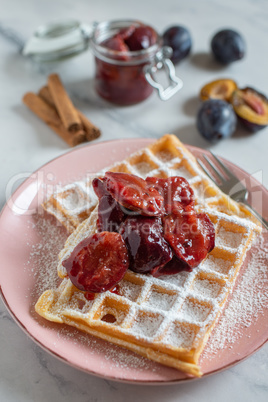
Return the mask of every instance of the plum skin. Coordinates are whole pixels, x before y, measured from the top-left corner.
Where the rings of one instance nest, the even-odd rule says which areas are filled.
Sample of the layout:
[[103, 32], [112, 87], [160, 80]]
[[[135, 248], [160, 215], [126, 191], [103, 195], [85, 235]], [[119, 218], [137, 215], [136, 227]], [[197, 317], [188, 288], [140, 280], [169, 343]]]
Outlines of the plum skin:
[[210, 141], [215, 142], [223, 138], [230, 137], [234, 132], [236, 128], [237, 124], [237, 118], [232, 106], [225, 101], [216, 99], [211, 99], [204, 102], [201, 106], [198, 112], [197, 119], [197, 126], [198, 130], [204, 138]]
[[211, 41], [211, 49], [214, 56], [216, 60], [222, 64], [228, 64], [241, 59], [244, 57], [246, 50], [246, 45], [244, 40], [242, 36], [238, 32], [231, 29], [223, 29], [214, 35]]
[[179, 26], [172, 26], [165, 31], [163, 35], [163, 41], [164, 45], [172, 48], [173, 52], [171, 59], [174, 64], [178, 63], [186, 57], [187, 57], [190, 52], [192, 45], [192, 41], [190, 33], [187, 28], [177, 25]]
[[139, 215], [134, 218], [128, 217], [121, 226], [120, 233], [126, 244], [127, 248], [129, 251], [129, 259], [130, 263], [129, 267], [132, 271], [140, 273], [149, 273], [153, 274], [156, 272], [172, 259], [173, 255], [171, 248], [163, 237], [163, 230], [161, 218], [157, 217], [148, 217]]

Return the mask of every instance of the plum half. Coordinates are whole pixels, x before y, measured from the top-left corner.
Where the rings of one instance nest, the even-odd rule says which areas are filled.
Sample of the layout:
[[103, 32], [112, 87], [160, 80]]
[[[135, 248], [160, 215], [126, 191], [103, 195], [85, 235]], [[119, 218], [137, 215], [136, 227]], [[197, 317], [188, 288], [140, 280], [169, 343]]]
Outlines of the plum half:
[[233, 92], [231, 99], [231, 103], [234, 109], [234, 110], [242, 124], [251, 132], [256, 132], [264, 128], [268, 125], [268, 100], [266, 96], [262, 94], [257, 90], [250, 87], [247, 87], [243, 89], [238, 89]]
[[200, 94], [200, 98], [203, 102], [204, 101], [211, 99], [220, 99], [229, 102], [231, 97], [233, 93], [237, 88], [237, 86], [236, 82], [230, 79], [219, 79], [208, 83], [201, 88]]

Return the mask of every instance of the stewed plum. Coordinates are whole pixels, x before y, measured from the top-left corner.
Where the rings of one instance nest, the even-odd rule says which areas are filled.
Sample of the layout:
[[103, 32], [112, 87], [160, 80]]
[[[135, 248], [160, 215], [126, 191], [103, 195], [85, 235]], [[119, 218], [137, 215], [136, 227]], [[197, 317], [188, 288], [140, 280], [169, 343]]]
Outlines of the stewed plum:
[[120, 29], [120, 30], [117, 35], [118, 36], [123, 40], [125, 40], [130, 37], [133, 33], [135, 31], [136, 27], [134, 24], [131, 24], [131, 25], [125, 28]]
[[231, 29], [223, 29], [214, 35], [211, 41], [211, 49], [214, 56], [216, 60], [222, 64], [228, 64], [241, 59], [244, 57], [246, 50], [246, 45], [244, 40], [240, 33]]
[[131, 35], [127, 36], [124, 40], [130, 51], [137, 51], [141, 50], [146, 49], [153, 45], [157, 42], [157, 34], [155, 30], [151, 27], [147, 25], [143, 25], [135, 28]]
[[197, 127], [202, 136], [211, 142], [215, 142], [223, 138], [230, 137], [234, 132], [236, 128], [237, 122], [236, 115], [231, 105], [225, 101], [218, 99], [211, 99], [204, 102], [201, 106], [198, 112], [197, 117]]
[[129, 252], [129, 259], [130, 263], [129, 268], [135, 272], [142, 273], [150, 273], [154, 275], [163, 266], [172, 259], [173, 254], [170, 247], [163, 236], [163, 230], [161, 218], [155, 217], [135, 216], [137, 217], [128, 217], [121, 226], [120, 233], [125, 241]]
[[194, 193], [187, 180], [182, 177], [174, 176], [167, 178], [147, 177], [146, 182], [153, 186], [164, 198], [164, 208], [166, 214], [173, 213], [180, 213], [183, 211], [184, 207], [190, 204], [193, 205], [194, 201]]
[[190, 33], [188, 29], [182, 26], [172, 26], [165, 30], [163, 34], [163, 41], [164, 45], [172, 48], [173, 52], [171, 59], [175, 65], [176, 64], [185, 58], [190, 52], [192, 45], [192, 41]]
[[114, 232], [118, 232], [119, 227], [125, 218], [125, 214], [120, 205], [110, 194], [107, 190], [105, 184], [101, 179], [95, 178], [92, 183], [95, 192], [99, 199], [98, 210], [98, 216], [97, 227], [99, 232], [105, 231]]
[[106, 186], [102, 179], [96, 178], [94, 178], [92, 182], [92, 186], [94, 190], [95, 193], [100, 200], [101, 198], [101, 197], [109, 195], [109, 193], [106, 188]]
[[214, 247], [215, 243], [215, 230], [213, 225], [208, 216], [204, 213], [196, 214], [191, 207], [186, 207], [184, 214], [171, 214], [163, 218], [164, 224], [164, 237], [171, 247], [176, 256], [191, 268], [196, 267]]
[[162, 215], [164, 211], [163, 206], [163, 197], [156, 189], [149, 185], [146, 181], [139, 177], [131, 174], [111, 172], [106, 172], [104, 179], [108, 191], [116, 201], [124, 207], [130, 210], [135, 211], [142, 215], [149, 216], [157, 216]]
[[129, 49], [120, 35], [116, 35], [116, 36], [109, 38], [102, 42], [102, 46], [103, 46], [111, 50], [113, 50], [119, 52], [128, 52], [129, 50]]
[[214, 227], [208, 216], [204, 213], [197, 213], [194, 209], [194, 202], [193, 191], [186, 180], [181, 177], [157, 178], [151, 177], [144, 180], [136, 176], [125, 173], [106, 172], [104, 177], [93, 179], [93, 187], [99, 199], [98, 213], [99, 231], [80, 242], [74, 249], [71, 254], [63, 263], [71, 282], [79, 289], [88, 293], [100, 293], [112, 289], [123, 277], [128, 268], [135, 272], [143, 274], [150, 274], [156, 277], [178, 273], [183, 270], [190, 271], [198, 265], [214, 247], [215, 237]]
[[158, 277], [166, 275], [173, 275], [183, 271], [186, 271], [191, 272], [192, 268], [184, 261], [178, 258], [174, 255], [173, 256], [173, 257], [167, 264], [160, 268], [156, 271], [153, 274], [154, 277]]
[[101, 45], [109, 49], [121, 52], [136, 51], [146, 49], [153, 45], [157, 42], [157, 33], [153, 28], [148, 25], [144, 25], [136, 26], [134, 24], [122, 29], [113, 36], [103, 41]]
[[114, 288], [117, 283], [122, 279], [129, 265], [128, 251], [121, 235], [117, 233], [113, 233], [103, 232], [94, 234], [81, 241], [74, 249], [69, 257], [63, 261], [63, 265], [66, 269], [71, 282], [80, 290], [92, 293], [101, 293]]

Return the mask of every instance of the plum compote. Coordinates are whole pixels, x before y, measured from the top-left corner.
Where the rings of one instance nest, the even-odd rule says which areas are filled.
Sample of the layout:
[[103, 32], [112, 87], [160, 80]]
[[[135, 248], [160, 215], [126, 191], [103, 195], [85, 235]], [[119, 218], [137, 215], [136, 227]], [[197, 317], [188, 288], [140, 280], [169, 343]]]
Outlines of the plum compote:
[[173, 256], [171, 248], [164, 238], [163, 228], [161, 218], [157, 217], [156, 218], [141, 216], [127, 218], [120, 228], [120, 232], [124, 240], [129, 251], [130, 265], [132, 271], [140, 273], [150, 273], [153, 275], [171, 260]]
[[86, 238], [79, 243], [68, 258], [64, 260], [62, 264], [65, 268], [71, 281], [78, 289], [91, 293], [101, 293], [113, 289], [116, 285], [123, 277], [129, 265], [128, 252], [124, 241], [121, 235], [117, 233], [109, 232], [96, 233]]
[[188, 205], [193, 205], [194, 201], [194, 193], [187, 180], [183, 177], [173, 176], [174, 177], [165, 178], [147, 177], [146, 182], [154, 188], [163, 196], [165, 213], [168, 214], [173, 212], [178, 213], [183, 212], [183, 208]]
[[[160, 40], [158, 34], [151, 26], [138, 22], [134, 22], [122, 28], [115, 29], [117, 26], [111, 28], [111, 35], [104, 40], [98, 42], [98, 36], [95, 41], [93, 37], [93, 49], [95, 54], [96, 68], [96, 89], [100, 96], [111, 102], [121, 105], [131, 105], [142, 101], [151, 95], [153, 88], [148, 82], [145, 77], [144, 70], [144, 66], [150, 62], [160, 47]], [[101, 34], [95, 34], [101, 37]]]
[[114, 232], [118, 232], [119, 227], [126, 216], [121, 205], [116, 201], [106, 189], [106, 185], [101, 179], [95, 178], [92, 183], [95, 192], [99, 199], [98, 208], [98, 213], [97, 228], [99, 232], [105, 231]]
[[152, 186], [148, 182], [137, 176], [131, 174], [123, 173], [106, 172], [105, 176], [103, 179], [106, 185], [108, 191], [116, 201], [124, 207], [130, 210], [135, 211], [142, 215], [149, 216], [160, 216], [164, 214], [163, 206], [164, 200], [162, 195]]
[[149, 177], [145, 180], [135, 175], [124, 173], [106, 172], [104, 177], [94, 179], [93, 187], [99, 199], [98, 214], [98, 232], [80, 242], [63, 264], [66, 269], [70, 279], [77, 288], [88, 293], [99, 293], [113, 289], [122, 278], [128, 268], [133, 271], [142, 274], [148, 274], [158, 277], [162, 275], [170, 275], [185, 271], [190, 271], [198, 265], [214, 247], [215, 241], [215, 232], [213, 224], [206, 213], [197, 213], [194, 208], [194, 193], [186, 179], [177, 176], [166, 178]]
[[204, 213], [196, 214], [192, 208], [186, 208], [183, 214], [171, 214], [164, 218], [164, 237], [171, 246], [176, 257], [187, 264], [190, 268], [194, 268], [199, 265], [209, 252], [214, 248], [215, 242], [215, 234], [214, 227], [208, 216]]

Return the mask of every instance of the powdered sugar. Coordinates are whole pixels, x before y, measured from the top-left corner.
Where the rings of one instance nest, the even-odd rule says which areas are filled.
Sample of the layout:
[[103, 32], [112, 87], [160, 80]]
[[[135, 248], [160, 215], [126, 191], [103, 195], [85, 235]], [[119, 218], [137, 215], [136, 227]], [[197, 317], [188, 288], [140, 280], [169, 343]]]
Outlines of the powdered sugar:
[[183, 348], [187, 350], [187, 349], [191, 347], [193, 342], [196, 335], [195, 327], [190, 325], [183, 325], [182, 326], [180, 322], [176, 323], [173, 323], [170, 327], [166, 337], [165, 340], [167, 344], [171, 344], [174, 347]]
[[[268, 279], [267, 258], [268, 252], [267, 241], [268, 235], [264, 240], [262, 236], [253, 248], [250, 259], [243, 271], [241, 278], [233, 293], [224, 313], [212, 334], [202, 355], [201, 359], [212, 359], [221, 348], [226, 348], [226, 343], [231, 347], [243, 334], [243, 328], [250, 326], [268, 306]], [[64, 243], [67, 235], [64, 229], [56, 225], [54, 220], [47, 216], [35, 216], [34, 223], [34, 228], [40, 236], [40, 242], [31, 246], [30, 256], [27, 266], [31, 265], [31, 269], [36, 279], [36, 284], [32, 293], [38, 296], [46, 289], [56, 288], [58, 284], [57, 266], [57, 255]], [[110, 344], [98, 341], [92, 337], [71, 329], [69, 331], [64, 328], [59, 331], [59, 338], [66, 337], [72, 338], [72, 342], [87, 346], [104, 357], [104, 361], [110, 362], [111, 367], [122, 367], [129, 369], [135, 367], [142, 370], [151, 370], [154, 366], [148, 360]], [[173, 344], [185, 347], [192, 342], [195, 335], [195, 328], [185, 326], [182, 330], [174, 324], [167, 334], [169, 341]], [[147, 323], [144, 323], [144, 317], [140, 316], [140, 322], [136, 329], [138, 333], [145, 328], [150, 332], [142, 335], [149, 336], [154, 334], [161, 323], [161, 317], [156, 321], [147, 318]], [[208, 306], [190, 310], [186, 301], [183, 314], [194, 314], [193, 321], [202, 321], [206, 319], [206, 315], [209, 311]], [[218, 292], [212, 285], [212, 296]], [[130, 298], [136, 298], [140, 290], [136, 289], [136, 294]], [[197, 289], [202, 293], [202, 286]], [[205, 283], [210, 287], [211, 283]], [[158, 324], [152, 326], [152, 322]]]
[[120, 283], [120, 292], [123, 293], [126, 298], [130, 300], [135, 302], [137, 299], [141, 291], [141, 286], [137, 284], [131, 283], [125, 280]]
[[180, 314], [182, 318], [187, 317], [185, 318], [192, 322], [198, 321], [196, 322], [204, 322], [209, 314], [212, 307], [211, 305], [207, 304], [205, 304], [197, 303], [196, 300], [191, 300], [187, 299], [183, 305], [181, 311], [180, 309]]
[[146, 307], [147, 303], [150, 306], [154, 306], [157, 310], [161, 311], [162, 310], [166, 311], [170, 310], [176, 299], [177, 295], [174, 291], [174, 294], [170, 293], [163, 293], [163, 291], [152, 290], [147, 298], [147, 299], [144, 304]]
[[235, 233], [230, 231], [226, 231], [224, 228], [220, 228], [218, 235], [217, 237], [216, 235], [216, 245], [223, 246], [223, 247], [238, 248], [241, 243], [241, 242], [243, 235], [242, 233]]
[[210, 271], [215, 271], [219, 273], [224, 275], [228, 275], [230, 268], [231, 270], [232, 265], [232, 261], [223, 259], [221, 258], [216, 258], [212, 255], [211, 255], [204, 261], [203, 266], [203, 268], [207, 269]]
[[219, 293], [222, 289], [221, 285], [217, 281], [206, 279], [199, 277], [201, 278], [197, 278], [194, 284], [193, 289], [194, 293], [195, 293], [204, 297], [208, 298], [216, 298], [219, 294]]
[[135, 334], [139, 337], [142, 338], [149, 338], [153, 337], [156, 333], [160, 325], [163, 320], [163, 317], [159, 314], [154, 314], [150, 315], [150, 314], [145, 315], [143, 310], [136, 315], [136, 316], [131, 328], [131, 334], [132, 332]]
[[143, 161], [138, 163], [135, 166], [136, 173], [140, 176], [144, 178], [146, 178], [148, 174], [152, 169], [152, 166], [148, 163]]
[[95, 337], [72, 328], [68, 329], [64, 327], [58, 331], [59, 342], [63, 339], [67, 341], [70, 340], [73, 344], [82, 349], [86, 347], [87, 351], [86, 356], [84, 353], [84, 358], [87, 359], [87, 355], [101, 356], [102, 360], [102, 366], [104, 366], [112, 372], [117, 367], [132, 371], [134, 368], [135, 372], [141, 370], [143, 373], [145, 370], [157, 372], [161, 370], [161, 366], [157, 366], [149, 360], [128, 350], [115, 345], [111, 346], [107, 341], [103, 341]]
[[164, 149], [156, 153], [156, 157], [164, 163], [168, 163], [169, 162], [173, 159], [174, 159], [174, 155], [168, 150]]
[[[201, 359], [212, 359], [220, 349], [225, 348], [227, 343], [231, 347], [243, 334], [243, 327], [250, 326], [268, 305], [268, 283], [267, 260], [268, 249], [264, 240], [260, 239], [253, 250], [250, 260], [242, 276], [222, 317], [218, 323], [208, 342]], [[34, 293], [37, 297], [46, 289], [54, 289], [58, 286], [57, 268], [57, 254], [62, 247], [67, 235], [64, 229], [56, 225], [54, 220], [47, 216], [35, 216], [35, 228], [40, 237], [40, 242], [32, 246], [28, 263], [32, 268], [33, 274], [36, 278]], [[111, 363], [112, 367], [124, 367], [130, 369], [137, 366], [138, 370], [151, 369], [151, 363], [144, 359], [110, 344], [97, 341], [92, 337], [76, 332], [61, 329], [58, 337], [70, 337], [82, 347], [86, 342], [90, 349], [101, 355], [104, 360]], [[188, 324], [181, 326], [175, 322], [170, 327], [164, 341], [178, 347], [187, 347], [191, 345], [196, 335], [197, 327]], [[155, 335], [162, 323], [162, 315], [145, 317], [142, 313], [132, 329], [140, 337], [150, 337]], [[205, 303], [193, 306], [188, 298], [182, 308], [182, 322], [190, 313], [190, 322], [205, 322], [207, 316], [210, 312], [210, 306]], [[204, 291], [207, 297], [209, 290], [211, 298], [217, 297], [218, 292], [221, 288], [217, 282], [213, 283], [204, 277], [200, 277], [195, 283], [193, 293], [201, 296]], [[173, 294], [166, 294], [163, 310], [172, 308]], [[138, 297], [140, 285], [136, 284], [134, 293], [129, 297], [134, 301]], [[158, 300], [158, 293], [156, 289], [147, 296]], [[129, 290], [125, 289], [127, 293], [133, 290], [133, 284], [129, 284]], [[189, 273], [180, 273], [188, 278]]]
[[257, 242], [254, 246], [251, 252], [251, 257], [244, 269], [240, 280], [235, 288], [228, 304], [224, 312], [212, 334], [203, 353], [203, 358], [212, 358], [220, 350], [226, 347], [232, 348], [233, 344], [239, 340], [243, 334], [243, 330], [253, 324], [259, 316], [263, 314], [268, 307], [268, 251], [267, 242], [268, 236], [266, 232], [263, 238], [261, 235]]
[[32, 274], [35, 278], [35, 286], [33, 290], [33, 300], [36, 296], [39, 297], [46, 289], [55, 289], [59, 283], [59, 278], [57, 274], [58, 253], [63, 248], [67, 235], [66, 230], [61, 226], [55, 224], [55, 219], [46, 214], [44, 214], [34, 216], [32, 221], [29, 221], [29, 225], [33, 225], [36, 233], [40, 237], [40, 242], [30, 245], [31, 248], [28, 261], [26, 265], [27, 269], [31, 269]]
[[[178, 279], [178, 275], [172, 277], [175, 281], [154, 278], [150, 276], [134, 275], [135, 291], [131, 292], [132, 284], [120, 290], [127, 293], [119, 295], [112, 294], [107, 297], [103, 294], [95, 299], [96, 306], [92, 305], [92, 311], [99, 310], [101, 301], [101, 307], [105, 314], [112, 314], [116, 319], [122, 308], [127, 314], [127, 326], [124, 318], [112, 323], [107, 323], [107, 331], [112, 329], [116, 325], [118, 333], [127, 335], [131, 333], [139, 343], [145, 341], [151, 345], [156, 340], [164, 345], [168, 344], [177, 349], [180, 342], [175, 335], [169, 336], [172, 325], [176, 322], [176, 330], [180, 332], [177, 328], [181, 325], [188, 335], [191, 343], [196, 339], [195, 344], [203, 342], [204, 330], [212, 325], [226, 297], [232, 283], [232, 277], [224, 276], [218, 269], [213, 270], [217, 265], [215, 261], [219, 259], [226, 267], [225, 260], [219, 256], [232, 259], [232, 265], [235, 257], [240, 265], [247, 241], [251, 233], [243, 221], [236, 224], [236, 218], [227, 216], [218, 218], [220, 214], [209, 212], [215, 224], [215, 228], [221, 247], [215, 248], [216, 256], [213, 263], [205, 270], [202, 264], [190, 273], [186, 273], [186, 277], [181, 273], [182, 282]], [[97, 318], [90, 315], [90, 311], [84, 313], [70, 308], [70, 302], [65, 298], [60, 301], [60, 307], [65, 309], [64, 318], [68, 317], [68, 325], [78, 319], [88, 325]], [[92, 226], [91, 218], [84, 222], [69, 238], [64, 251], [70, 252], [81, 239], [87, 234], [88, 228]], [[234, 238], [238, 248], [230, 251], [230, 247]], [[61, 254], [60, 261], [67, 255]], [[67, 289], [63, 294], [68, 294]], [[112, 305], [115, 310], [111, 311]], [[98, 319], [103, 320], [101, 315]], [[57, 311], [56, 307], [53, 311]]]

